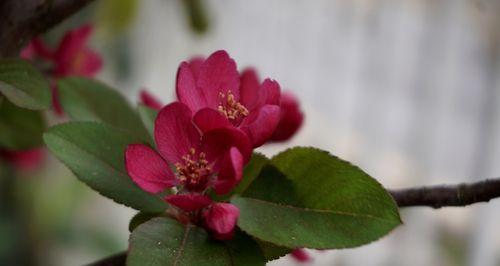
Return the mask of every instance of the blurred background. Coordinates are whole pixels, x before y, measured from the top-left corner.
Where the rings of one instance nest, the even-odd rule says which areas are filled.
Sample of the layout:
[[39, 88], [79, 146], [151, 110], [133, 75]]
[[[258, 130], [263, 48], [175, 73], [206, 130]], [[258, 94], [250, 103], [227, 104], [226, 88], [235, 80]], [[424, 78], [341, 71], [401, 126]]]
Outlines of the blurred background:
[[[104, 68], [98, 78], [120, 90], [133, 102], [137, 102], [139, 90], [145, 87], [165, 103], [174, 100], [174, 80], [179, 63], [195, 55], [206, 55], [223, 48], [237, 61], [239, 67], [255, 66], [262, 77], [271, 77], [299, 97], [306, 117], [304, 126], [296, 137], [286, 144], [275, 144], [261, 149], [267, 156], [291, 146], [317, 146], [358, 165], [388, 188], [474, 181], [500, 175], [500, 110], [500, 15], [500, 0], [297, 0], [293, 1], [195, 0], [99, 0], [43, 37], [56, 43], [64, 31], [87, 22], [93, 23], [96, 29], [91, 46], [104, 56]], [[28, 173], [17, 182], [19, 199], [29, 230], [27, 237], [41, 265], [83, 265], [127, 248], [128, 222], [135, 212], [101, 196], [81, 183], [60, 163], [48, 154], [42, 172]], [[432, 209], [428, 208], [410, 208], [402, 210], [403, 225], [379, 241], [357, 249], [328, 251], [309, 251], [313, 258], [309, 265], [500, 265], [500, 231], [497, 223], [500, 218], [500, 200], [461, 208]], [[0, 228], [0, 240], [22, 238], [5, 223]], [[274, 266], [301, 264], [288, 257], [269, 263]], [[6, 246], [14, 244], [0, 241], [0, 250]]]

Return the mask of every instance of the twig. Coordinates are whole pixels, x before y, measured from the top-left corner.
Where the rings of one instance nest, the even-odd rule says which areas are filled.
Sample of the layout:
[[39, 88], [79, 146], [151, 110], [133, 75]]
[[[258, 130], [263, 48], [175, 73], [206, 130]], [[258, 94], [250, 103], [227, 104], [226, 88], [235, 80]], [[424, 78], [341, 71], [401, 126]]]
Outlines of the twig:
[[16, 56], [21, 48], [34, 37], [54, 26], [78, 11], [93, 0], [1, 0], [0, 5], [0, 57]]
[[391, 190], [389, 191], [397, 203], [399, 207], [426, 206], [431, 207], [435, 209], [448, 206], [465, 206], [481, 202], [487, 202], [492, 199], [500, 197], [500, 179], [491, 179], [473, 183], [464, 183], [456, 185], [442, 185], [416, 188], [412, 188], [397, 190]]

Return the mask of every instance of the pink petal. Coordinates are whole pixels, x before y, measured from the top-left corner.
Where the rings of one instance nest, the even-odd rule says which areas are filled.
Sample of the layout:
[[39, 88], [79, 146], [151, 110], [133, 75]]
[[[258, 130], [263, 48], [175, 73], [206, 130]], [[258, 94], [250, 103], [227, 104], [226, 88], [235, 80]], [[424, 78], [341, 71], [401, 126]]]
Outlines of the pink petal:
[[196, 83], [198, 88], [202, 90], [208, 107], [217, 108], [221, 101], [220, 94], [221, 93], [227, 94], [229, 90], [234, 96], [236, 101], [239, 101], [239, 76], [235, 61], [228, 56], [227, 52], [221, 50], [215, 52], [207, 58], [200, 68], [199, 76]]
[[310, 256], [305, 249], [299, 248], [300, 249], [295, 249], [290, 253], [292, 257], [296, 260], [300, 262], [309, 262], [312, 260]]
[[229, 240], [232, 236], [240, 213], [238, 208], [232, 204], [226, 203], [214, 203], [204, 215], [206, 224], [210, 231], [214, 232], [214, 237], [219, 240]]
[[194, 194], [184, 194], [170, 195], [165, 197], [165, 199], [168, 203], [177, 207], [187, 212], [195, 211], [204, 208], [208, 206], [212, 203], [212, 200], [207, 196], [199, 194]]
[[236, 147], [232, 147], [229, 152], [224, 159], [220, 170], [218, 174], [215, 182], [214, 187], [215, 192], [219, 195], [227, 194], [235, 186], [241, 181], [243, 173], [243, 168], [244, 164], [242, 155]]
[[147, 91], [143, 89], [143, 90], [140, 91], [140, 99], [141, 103], [153, 109], [160, 110], [163, 105], [159, 100]]
[[37, 37], [36, 37], [24, 48], [22, 50], [20, 54], [21, 58], [30, 60], [31, 59], [36, 59], [37, 57], [48, 60], [52, 59], [53, 55], [53, 53], [45, 44], [41, 38]]
[[276, 129], [271, 138], [272, 141], [285, 141], [289, 139], [298, 131], [302, 124], [304, 119], [304, 116], [300, 109], [298, 99], [294, 95], [289, 92], [285, 92], [281, 97], [281, 110], [280, 121]]
[[92, 26], [88, 25], [83, 26], [67, 32], [64, 36], [57, 49], [55, 53], [55, 58], [57, 62], [56, 71], [55, 69], [56, 75], [63, 76], [68, 75], [72, 67], [73, 62], [78, 54], [82, 50], [91, 34], [93, 30]]
[[196, 84], [196, 80], [192, 70], [188, 62], [182, 62], [178, 69], [176, 81], [176, 92], [178, 100], [186, 105], [195, 112], [200, 109], [207, 106], [206, 100], [202, 90], [199, 89]]
[[191, 70], [196, 81], [197, 77], [198, 78], [201, 66], [205, 60], [203, 57], [194, 57], [190, 59], [188, 63]]
[[164, 191], [164, 190], [173, 186], [177, 183], [177, 179], [167, 163], [152, 149], [146, 145], [138, 144], [132, 144], [127, 146], [125, 153], [125, 161], [126, 169], [129, 175], [136, 184], [144, 190], [151, 193], [158, 193]]
[[208, 131], [202, 136], [201, 150], [206, 153], [206, 157], [208, 161], [215, 164], [213, 168], [214, 172], [219, 170], [224, 158], [231, 148], [236, 147], [243, 156], [245, 164], [250, 158], [252, 150], [250, 141], [244, 132], [234, 127], [227, 127], [225, 128], [219, 128]]
[[244, 119], [240, 127], [247, 135], [251, 142], [254, 148], [258, 147], [265, 143], [271, 137], [277, 126], [280, 120], [280, 108], [276, 105], [264, 105], [260, 109], [253, 111], [249, 116]]
[[254, 108], [258, 108], [262, 106], [267, 104], [272, 105], [279, 105], [280, 103], [280, 88], [279, 84], [275, 81], [270, 79], [266, 79], [260, 86], [258, 93], [257, 100], [254, 106]]
[[71, 75], [76, 75], [88, 77], [92, 77], [96, 75], [102, 67], [103, 62], [101, 56], [95, 52], [85, 47], [76, 55], [69, 71]]
[[162, 108], [159, 113], [155, 121], [154, 134], [155, 140], [159, 153], [170, 163], [174, 164], [178, 162], [182, 162], [182, 156], [186, 155], [191, 148], [197, 149], [200, 144], [200, 134], [192, 122], [192, 113], [186, 105], [178, 102], [174, 102]]
[[259, 86], [260, 84], [258, 76], [256, 72], [253, 68], [246, 68], [242, 73], [240, 79], [240, 102], [249, 109], [253, 109], [253, 107], [257, 99], [257, 95], [259, 90]]
[[209, 108], [205, 108], [198, 111], [193, 118], [194, 122], [197, 126], [202, 132], [206, 132], [213, 129], [219, 128], [228, 127], [232, 126], [228, 119], [223, 115], [219, 112], [213, 109]]

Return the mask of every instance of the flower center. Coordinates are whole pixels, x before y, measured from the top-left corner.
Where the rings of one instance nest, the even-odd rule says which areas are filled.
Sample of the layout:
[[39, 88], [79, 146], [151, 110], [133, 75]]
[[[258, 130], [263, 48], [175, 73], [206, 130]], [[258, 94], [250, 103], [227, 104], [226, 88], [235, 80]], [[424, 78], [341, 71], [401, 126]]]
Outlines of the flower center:
[[206, 187], [207, 182], [212, 170], [207, 161], [205, 153], [201, 152], [196, 157], [196, 151], [194, 148], [190, 148], [189, 153], [182, 157], [183, 162], [175, 164], [177, 176], [180, 181], [188, 190], [195, 191], [203, 191]]
[[218, 107], [218, 111], [224, 115], [230, 120], [234, 122], [242, 118], [247, 116], [249, 113], [248, 109], [244, 107], [241, 103], [237, 102], [234, 97], [230, 90], [227, 93], [227, 95], [221, 92], [219, 94], [220, 100], [221, 100]]

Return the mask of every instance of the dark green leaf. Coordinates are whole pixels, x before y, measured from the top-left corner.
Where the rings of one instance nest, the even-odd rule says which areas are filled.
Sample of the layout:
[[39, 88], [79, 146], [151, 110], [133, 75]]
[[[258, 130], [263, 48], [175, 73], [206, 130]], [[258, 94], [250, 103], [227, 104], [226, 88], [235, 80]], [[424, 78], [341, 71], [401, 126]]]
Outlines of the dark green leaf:
[[240, 216], [238, 224], [244, 231], [257, 238], [277, 245], [292, 248], [305, 247], [319, 249], [328, 249], [354, 247], [374, 241], [388, 233], [395, 227], [401, 223], [396, 204], [379, 183], [358, 168], [321, 150], [310, 148], [294, 148], [281, 153], [272, 159], [272, 165], [267, 165], [258, 177], [245, 192], [242, 197], [233, 198], [232, 203], [240, 207]]
[[149, 137], [138, 115], [123, 96], [115, 90], [100, 82], [93, 80], [80, 77], [72, 77], [63, 79], [58, 82], [59, 95], [61, 104], [64, 110], [73, 120], [86, 121], [97, 121], [106, 123], [121, 129], [125, 129], [135, 135], [140, 137], [144, 140], [149, 140]]
[[184, 225], [170, 218], [162, 217], [152, 219], [136, 228], [131, 235], [130, 240], [129, 252], [127, 260], [127, 265], [131, 266], [140, 265], [158, 266], [169, 265], [205, 265], [209, 266], [216, 265], [265, 265], [265, 260], [258, 246], [252, 238], [239, 231], [235, 233], [233, 240], [224, 242], [211, 240], [206, 231], [202, 228], [197, 227], [193, 225]]
[[6, 98], [16, 105], [27, 109], [36, 110], [42, 110], [47, 109], [50, 105], [50, 90], [49, 85], [40, 73], [28, 62], [20, 59], [0, 59], [0, 93], [4, 94]]
[[44, 135], [44, 140], [48, 147], [55, 156], [69, 167], [78, 178], [89, 186], [103, 195], [123, 204], [142, 211], [154, 213], [161, 212], [166, 208], [166, 204], [158, 197], [143, 191], [135, 184], [127, 174], [124, 165], [124, 151], [127, 145], [133, 143], [139, 143], [140, 139], [127, 133], [126, 131], [115, 128], [111, 126], [92, 122], [72, 122], [51, 127]]
[[151, 108], [144, 105], [139, 105], [138, 109], [139, 115], [143, 123], [143, 124], [149, 133], [152, 139], [154, 139], [154, 125], [158, 112], [157, 110]]
[[18, 107], [6, 100], [0, 103], [0, 146], [7, 149], [20, 150], [33, 148], [42, 145], [42, 135], [45, 128], [44, 120], [42, 114], [38, 111], [34, 111]]

